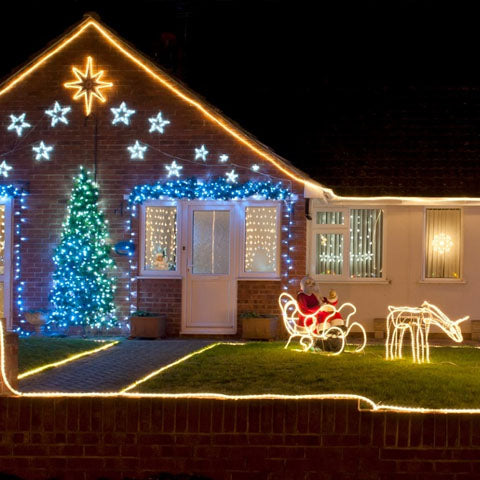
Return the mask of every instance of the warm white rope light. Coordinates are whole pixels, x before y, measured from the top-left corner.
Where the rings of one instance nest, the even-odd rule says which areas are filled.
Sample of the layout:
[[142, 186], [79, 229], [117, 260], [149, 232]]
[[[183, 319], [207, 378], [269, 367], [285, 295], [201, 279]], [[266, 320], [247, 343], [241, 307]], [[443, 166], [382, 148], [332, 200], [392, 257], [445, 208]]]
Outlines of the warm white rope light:
[[453, 340], [458, 343], [463, 341], [460, 323], [468, 319], [469, 315], [455, 321], [450, 320], [438, 307], [425, 301], [421, 307], [400, 307], [388, 306], [389, 313], [387, 317], [387, 333], [385, 346], [386, 350], [386, 360], [402, 358], [402, 353], [403, 341], [405, 333], [409, 330], [411, 337], [411, 343], [413, 362], [418, 363], [430, 362], [428, 337], [431, 325], [435, 325], [439, 327]]

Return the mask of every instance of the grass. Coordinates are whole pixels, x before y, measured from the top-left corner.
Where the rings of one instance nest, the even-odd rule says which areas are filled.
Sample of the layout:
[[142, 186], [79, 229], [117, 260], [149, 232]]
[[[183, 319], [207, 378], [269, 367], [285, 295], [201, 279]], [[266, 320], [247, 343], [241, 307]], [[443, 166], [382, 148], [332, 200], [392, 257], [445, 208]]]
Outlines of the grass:
[[59, 361], [76, 354], [101, 347], [105, 343], [93, 340], [77, 338], [60, 338], [38, 337], [19, 338], [19, 375], [25, 372], [44, 365]]
[[367, 346], [365, 353], [355, 354], [347, 352], [339, 356], [328, 356], [317, 353], [304, 353], [295, 351], [296, 345], [285, 351], [283, 342], [260, 343], [254, 342], [241, 346], [220, 345], [166, 371], [137, 387], [136, 392], [202, 392], [232, 394], [301, 394], [350, 393], [366, 396], [378, 404], [384, 404], [431, 408], [480, 408], [480, 349], [472, 347], [441, 347], [431, 348], [431, 364], [417, 365], [411, 362], [410, 351], [406, 349], [407, 359], [392, 361], [384, 360], [384, 346]]

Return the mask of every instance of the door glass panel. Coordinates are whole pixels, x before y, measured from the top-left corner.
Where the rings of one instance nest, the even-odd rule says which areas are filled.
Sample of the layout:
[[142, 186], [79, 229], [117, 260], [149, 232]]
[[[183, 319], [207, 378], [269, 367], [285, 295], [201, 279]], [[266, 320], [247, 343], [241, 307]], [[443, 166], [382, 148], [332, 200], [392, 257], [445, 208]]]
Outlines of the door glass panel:
[[229, 274], [229, 260], [230, 254], [229, 237], [230, 211], [194, 211], [193, 218], [193, 263], [192, 272], [195, 274]]
[[[0, 205], [0, 275], [4, 275], [5, 262], [4, 264], [5, 244], [5, 205]], [[3, 287], [2, 289], [2, 306], [3, 304]]]

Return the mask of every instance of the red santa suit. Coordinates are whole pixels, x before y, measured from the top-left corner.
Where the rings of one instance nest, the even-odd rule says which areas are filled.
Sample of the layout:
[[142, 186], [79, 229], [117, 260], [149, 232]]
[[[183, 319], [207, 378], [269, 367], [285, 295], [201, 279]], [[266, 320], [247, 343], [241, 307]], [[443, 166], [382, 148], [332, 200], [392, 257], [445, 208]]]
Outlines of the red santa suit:
[[329, 314], [329, 312], [321, 311], [317, 311], [320, 309], [321, 305], [318, 299], [315, 294], [308, 295], [301, 290], [297, 295], [297, 301], [299, 306], [300, 312], [298, 323], [301, 326], [311, 326], [313, 323], [313, 317], [306, 318], [306, 316], [311, 315], [317, 312], [315, 316], [317, 325], [325, 322], [325, 320]]

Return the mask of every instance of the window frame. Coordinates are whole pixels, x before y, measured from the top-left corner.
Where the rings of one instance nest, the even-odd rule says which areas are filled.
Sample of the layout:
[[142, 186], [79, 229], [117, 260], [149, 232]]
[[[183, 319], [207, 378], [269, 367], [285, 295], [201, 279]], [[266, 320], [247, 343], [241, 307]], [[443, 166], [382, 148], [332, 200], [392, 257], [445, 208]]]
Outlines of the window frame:
[[[278, 200], [260, 200], [251, 199], [241, 201], [239, 215], [239, 232], [240, 246], [239, 250], [240, 256], [238, 274], [238, 278], [244, 280], [280, 280], [281, 246], [281, 239], [282, 227], [281, 222], [282, 206], [282, 202]], [[276, 207], [276, 269], [272, 272], [245, 272], [246, 235], [246, 211], [247, 207]]]
[[[318, 282], [333, 283], [388, 283], [386, 271], [386, 244], [385, 240], [386, 236], [387, 222], [386, 207], [374, 205], [370, 206], [362, 206], [352, 205], [350, 206], [313, 206], [311, 213], [312, 218], [309, 222], [308, 235], [309, 252], [308, 259], [309, 275]], [[382, 249], [382, 276], [370, 278], [354, 277], [350, 276], [350, 210], [381, 210], [383, 214]], [[328, 234], [341, 234], [344, 236], [343, 245], [343, 271], [341, 275], [316, 274], [316, 234]], [[316, 224], [317, 212], [332, 211], [343, 212], [344, 220], [344, 224]]]
[[[182, 278], [181, 270], [180, 245], [181, 224], [182, 214], [181, 202], [174, 200], [150, 200], [143, 203], [140, 210], [139, 255], [139, 277], [148, 278]], [[176, 270], [149, 270], [145, 268], [146, 234], [146, 208], [149, 207], [169, 207], [167, 206], [176, 207]]]
[[[442, 284], [449, 283], [465, 283], [464, 274], [464, 211], [463, 207], [449, 206], [442, 205], [442, 206], [431, 205], [423, 207], [423, 220], [422, 253], [422, 270], [421, 283], [438, 283]], [[460, 260], [459, 264], [460, 270], [459, 278], [442, 278], [438, 277], [434, 278], [430, 277], [426, 277], [427, 259], [426, 239], [427, 233], [427, 209], [446, 210], [460, 210]]]

